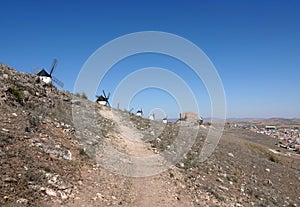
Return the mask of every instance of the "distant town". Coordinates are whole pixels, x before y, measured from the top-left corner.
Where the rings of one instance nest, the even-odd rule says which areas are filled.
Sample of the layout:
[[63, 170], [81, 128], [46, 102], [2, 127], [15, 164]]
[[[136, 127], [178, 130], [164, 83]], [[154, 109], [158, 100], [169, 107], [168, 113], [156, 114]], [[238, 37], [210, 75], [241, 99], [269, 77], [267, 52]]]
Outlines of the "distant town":
[[267, 135], [274, 138], [275, 139], [275, 143], [278, 147], [297, 152], [299, 155], [300, 153], [300, 134], [299, 127], [297, 126], [286, 126], [266, 125], [265, 126], [259, 125], [255, 125], [247, 123], [241, 122], [243, 123], [229, 123], [230, 127], [247, 129], [248, 130], [258, 133]]

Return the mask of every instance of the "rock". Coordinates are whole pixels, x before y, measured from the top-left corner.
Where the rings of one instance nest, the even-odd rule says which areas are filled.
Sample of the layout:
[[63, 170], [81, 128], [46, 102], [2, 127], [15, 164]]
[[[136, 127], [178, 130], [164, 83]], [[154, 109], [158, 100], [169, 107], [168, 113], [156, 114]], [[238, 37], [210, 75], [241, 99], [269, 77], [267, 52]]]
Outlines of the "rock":
[[4, 182], [11, 183], [16, 183], [17, 181], [17, 179], [10, 177], [7, 178], [6, 179], [5, 177]]
[[64, 190], [68, 189], [72, 187], [72, 185], [64, 183], [60, 185], [59, 184], [58, 189], [63, 190]]
[[61, 199], [64, 200], [68, 199], [69, 196], [64, 192], [60, 192]]
[[21, 198], [16, 201], [16, 202], [20, 204], [26, 204], [24, 205], [28, 204], [28, 200], [23, 198]]
[[272, 180], [265, 180], [264, 183], [265, 185], [269, 185], [272, 186], [274, 184], [270, 181]]
[[17, 117], [18, 115], [16, 113], [12, 113], [13, 116]]
[[2, 128], [2, 131], [7, 132], [9, 132], [9, 130], [4, 128]]
[[224, 181], [220, 178], [215, 179], [219, 182], [224, 183]]
[[30, 93], [27, 91], [23, 91], [24, 98], [25, 100], [29, 100], [30, 98]]
[[3, 199], [5, 201], [9, 201], [9, 196], [4, 196]]
[[8, 79], [9, 75], [8, 77], [8, 74], [4, 74], [1, 76], [5, 79]]
[[266, 168], [265, 170], [266, 172], [270, 172], [270, 169]]
[[60, 148], [53, 149], [49, 149], [48, 147], [48, 150], [46, 147], [41, 144], [42, 146], [42, 148], [46, 148], [46, 149], [44, 149], [45, 152], [51, 155], [54, 155], [60, 158], [62, 158], [68, 160], [72, 160], [72, 155], [70, 151], [68, 150], [58, 149]]
[[57, 195], [57, 194], [53, 189], [47, 188], [46, 187], [45, 192], [46, 194], [50, 196], [56, 197]]
[[224, 191], [228, 191], [229, 189], [227, 187], [223, 186], [218, 186], [219, 188], [220, 189]]
[[105, 197], [100, 193], [98, 193], [96, 194], [98, 198], [103, 199]]
[[233, 157], [235, 156], [231, 153], [228, 153], [228, 156]]

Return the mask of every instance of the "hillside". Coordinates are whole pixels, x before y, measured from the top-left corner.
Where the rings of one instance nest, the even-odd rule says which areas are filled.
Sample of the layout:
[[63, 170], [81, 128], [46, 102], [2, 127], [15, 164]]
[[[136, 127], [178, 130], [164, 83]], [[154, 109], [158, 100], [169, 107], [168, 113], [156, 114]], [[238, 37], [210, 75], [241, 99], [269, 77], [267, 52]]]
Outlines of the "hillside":
[[[170, 123], [166, 125], [138, 117], [125, 112], [98, 105], [87, 100], [77, 97], [66, 91], [58, 90], [55, 86], [43, 84], [35, 75], [18, 72], [4, 64], [0, 64], [0, 202], [0, 206], [61, 206], [74, 207], [89, 206], [160, 206], [164, 207], [177, 206], [300, 206], [300, 157], [285, 150], [278, 152], [271, 137], [242, 129], [226, 128], [222, 138], [212, 156], [204, 162], [200, 162], [199, 155], [208, 131], [208, 125], [201, 127], [191, 151], [174, 166], [161, 173], [146, 177], [130, 176], [113, 173], [103, 167], [104, 157], [112, 158], [114, 154], [104, 150], [109, 145], [123, 154], [135, 157], [152, 156], [163, 153], [166, 149], [170, 149], [179, 132], [179, 123]], [[190, 136], [195, 126], [180, 127], [184, 136]], [[88, 110], [94, 113], [85, 114], [78, 119], [73, 119], [72, 113]], [[137, 175], [145, 170], [152, 170], [138, 166], [128, 173], [132, 175]], [[124, 164], [130, 160], [116, 160], [116, 166], [129, 166]], [[90, 121], [91, 115], [95, 116], [95, 123]], [[175, 148], [180, 146], [179, 142]]]

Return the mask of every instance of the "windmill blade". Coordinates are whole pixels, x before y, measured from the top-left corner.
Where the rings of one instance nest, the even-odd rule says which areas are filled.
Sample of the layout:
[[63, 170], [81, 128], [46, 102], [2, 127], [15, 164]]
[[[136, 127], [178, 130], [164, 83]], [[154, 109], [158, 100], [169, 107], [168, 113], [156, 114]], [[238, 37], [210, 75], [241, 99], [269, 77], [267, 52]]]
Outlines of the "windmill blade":
[[57, 59], [54, 59], [52, 65], [52, 66], [50, 70], [50, 76], [51, 76], [55, 69], [57, 64]]
[[106, 99], [106, 95], [104, 90], [102, 90], [104, 96]]
[[109, 99], [110, 95], [110, 93], [109, 91], [107, 98]]
[[52, 76], [53, 77], [51, 77], [54, 82], [62, 88], [63, 88], [64, 84], [64, 83], [60, 81], [56, 78]]
[[110, 101], [107, 101], [107, 105], [110, 107], [111, 107], [110, 103], [108, 102]]

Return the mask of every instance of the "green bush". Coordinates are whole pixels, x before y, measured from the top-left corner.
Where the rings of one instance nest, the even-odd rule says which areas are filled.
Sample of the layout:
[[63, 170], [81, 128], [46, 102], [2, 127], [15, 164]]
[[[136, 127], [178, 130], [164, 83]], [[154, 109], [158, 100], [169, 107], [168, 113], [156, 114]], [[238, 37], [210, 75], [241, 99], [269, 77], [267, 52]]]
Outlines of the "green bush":
[[17, 102], [21, 103], [23, 101], [24, 97], [23, 91], [21, 89], [17, 88], [9, 88], [8, 91], [16, 98]]

